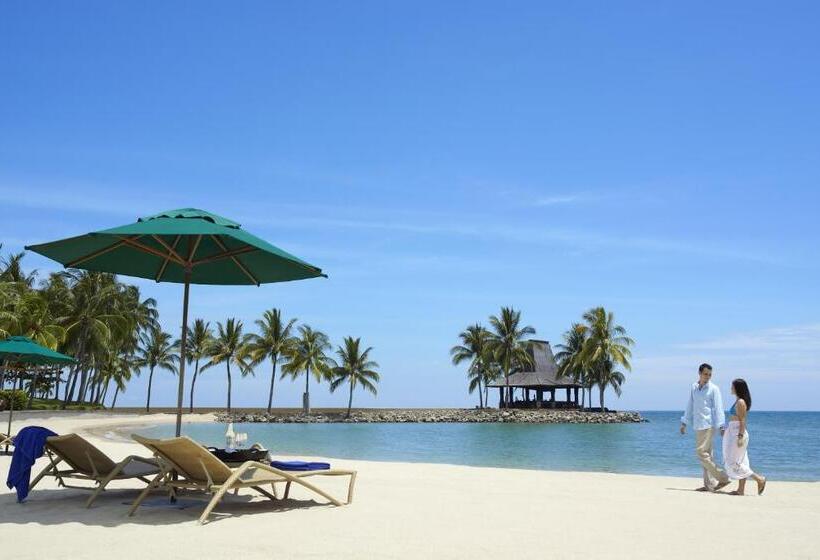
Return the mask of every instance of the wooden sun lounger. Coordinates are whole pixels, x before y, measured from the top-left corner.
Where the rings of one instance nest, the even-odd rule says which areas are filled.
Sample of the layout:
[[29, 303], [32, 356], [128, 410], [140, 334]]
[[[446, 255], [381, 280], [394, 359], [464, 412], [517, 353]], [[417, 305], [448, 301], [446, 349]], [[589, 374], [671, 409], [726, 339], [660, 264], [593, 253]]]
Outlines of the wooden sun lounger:
[[[132, 435], [133, 439], [150, 449], [158, 460], [161, 470], [133, 503], [128, 514], [133, 515], [141, 503], [154, 488], [167, 489], [173, 495], [177, 489], [190, 489], [214, 494], [198, 520], [203, 524], [227, 491], [251, 488], [273, 501], [279, 499], [276, 483], [285, 483], [285, 500], [292, 484], [297, 484], [321, 496], [338, 507], [352, 502], [356, 471], [338, 469], [294, 472], [281, 470], [260, 462], [248, 461], [233, 469], [216, 457], [204, 447], [186, 436], [161, 440], [150, 439]], [[349, 476], [347, 499], [344, 503], [305, 479], [312, 476]], [[271, 493], [264, 489], [268, 484], [271, 488]]]
[[[30, 484], [30, 489], [34, 488], [37, 483], [46, 476], [53, 476], [61, 487], [94, 490], [86, 502], [88, 508], [112, 480], [120, 480], [137, 479], [147, 484], [151, 482], [149, 478], [161, 472], [158, 462], [154, 459], [131, 455], [116, 463], [99, 449], [77, 434], [47, 437], [45, 449], [50, 463]], [[66, 479], [91, 481], [96, 483], [96, 488], [92, 486], [73, 486], [66, 483]], [[64, 462], [69, 468], [60, 469], [60, 463]]]

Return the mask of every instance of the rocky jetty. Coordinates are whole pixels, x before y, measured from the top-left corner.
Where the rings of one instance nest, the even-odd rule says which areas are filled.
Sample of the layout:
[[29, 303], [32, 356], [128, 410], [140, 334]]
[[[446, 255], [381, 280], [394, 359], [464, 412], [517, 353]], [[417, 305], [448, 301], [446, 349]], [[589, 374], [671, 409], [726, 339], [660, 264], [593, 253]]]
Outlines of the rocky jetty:
[[235, 411], [231, 413], [222, 412], [215, 415], [218, 422], [256, 423], [550, 423], [595, 424], [618, 423], [637, 423], [645, 421], [638, 412], [624, 411], [591, 412], [587, 411], [538, 409], [534, 410], [464, 409], [374, 409], [372, 410], [354, 410], [348, 419], [345, 412], [315, 412], [308, 416], [301, 413], [288, 413], [276, 412], [269, 414], [261, 412]]

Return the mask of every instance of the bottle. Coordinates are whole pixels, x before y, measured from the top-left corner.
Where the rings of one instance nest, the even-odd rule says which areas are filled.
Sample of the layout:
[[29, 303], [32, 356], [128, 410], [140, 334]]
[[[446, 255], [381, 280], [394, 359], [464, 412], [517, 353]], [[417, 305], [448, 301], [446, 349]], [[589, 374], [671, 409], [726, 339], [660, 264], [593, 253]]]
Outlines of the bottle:
[[230, 422], [227, 429], [225, 434], [226, 440], [226, 450], [233, 450], [236, 445], [236, 434], [234, 430], [233, 424], [234, 423]]

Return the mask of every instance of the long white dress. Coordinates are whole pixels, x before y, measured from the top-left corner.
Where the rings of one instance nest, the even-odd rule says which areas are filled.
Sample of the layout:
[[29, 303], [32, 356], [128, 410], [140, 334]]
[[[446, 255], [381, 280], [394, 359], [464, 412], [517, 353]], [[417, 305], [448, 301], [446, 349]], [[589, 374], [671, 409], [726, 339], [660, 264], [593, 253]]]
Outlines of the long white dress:
[[750, 467], [748, 452], [749, 435], [747, 427], [744, 438], [741, 441], [741, 445], [738, 445], [738, 436], [740, 429], [740, 422], [736, 420], [729, 422], [723, 438], [723, 455], [725, 466], [725, 470], [729, 478], [734, 480], [745, 479], [754, 474]]

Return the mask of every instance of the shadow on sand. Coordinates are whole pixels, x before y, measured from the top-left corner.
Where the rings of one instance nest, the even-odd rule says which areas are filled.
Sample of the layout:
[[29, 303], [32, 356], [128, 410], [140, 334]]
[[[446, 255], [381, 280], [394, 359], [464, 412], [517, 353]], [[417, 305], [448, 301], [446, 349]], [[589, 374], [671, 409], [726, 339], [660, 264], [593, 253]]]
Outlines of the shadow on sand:
[[[0, 524], [23, 524], [58, 525], [70, 523], [78, 523], [89, 526], [112, 527], [127, 525], [164, 525], [196, 522], [209, 500], [206, 494], [188, 493], [181, 495], [177, 503], [171, 504], [166, 494], [157, 493], [146, 501], [137, 511], [134, 516], [128, 517], [126, 512], [138, 493], [132, 490], [109, 489], [95, 501], [91, 508], [84, 507], [88, 492], [63, 489], [34, 489], [24, 503], [17, 503], [15, 493], [0, 494]], [[246, 495], [227, 495], [209, 518], [208, 524], [232, 517], [265, 513], [281, 513], [299, 509], [334, 506], [312, 500], [297, 500], [291, 499], [274, 501]]]

